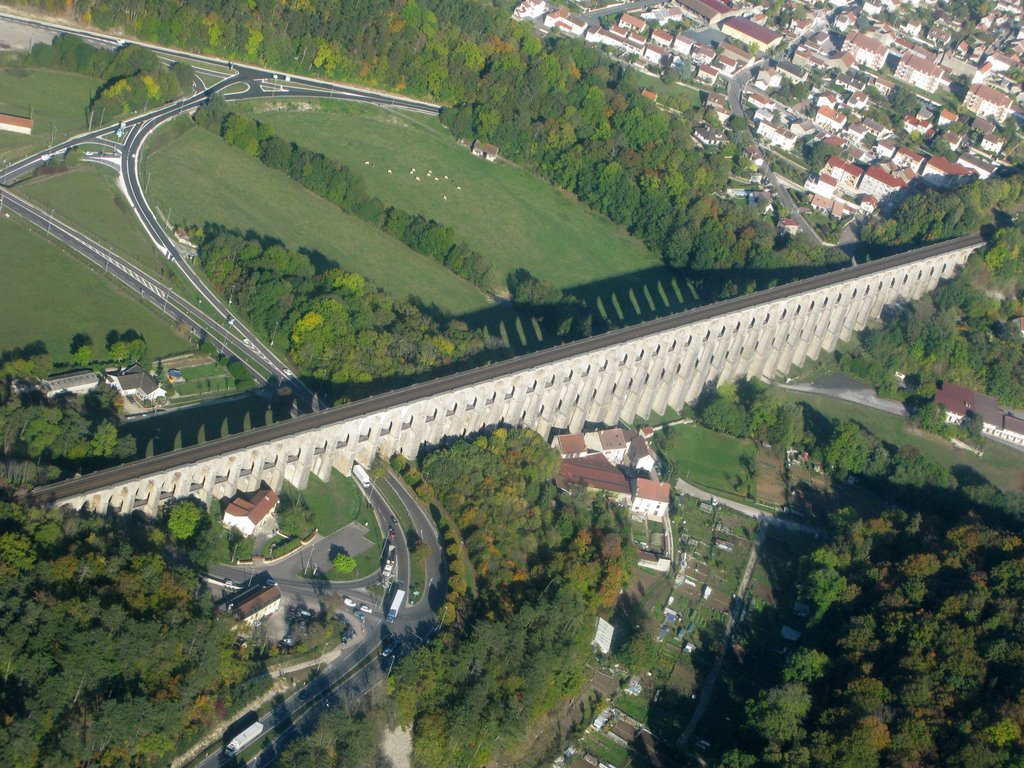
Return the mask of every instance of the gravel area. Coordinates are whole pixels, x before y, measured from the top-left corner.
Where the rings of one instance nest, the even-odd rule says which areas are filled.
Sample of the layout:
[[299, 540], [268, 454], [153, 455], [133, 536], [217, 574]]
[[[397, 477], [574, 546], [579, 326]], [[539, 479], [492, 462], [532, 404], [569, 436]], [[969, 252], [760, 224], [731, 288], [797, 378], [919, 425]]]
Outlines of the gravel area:
[[388, 762], [384, 763], [392, 768], [411, 768], [412, 742], [411, 732], [405, 726], [396, 729], [385, 731], [384, 736], [380, 745], [380, 751]]
[[0, 21], [0, 51], [27, 51], [36, 43], [42, 42], [49, 43], [56, 35], [40, 29], [6, 21]]

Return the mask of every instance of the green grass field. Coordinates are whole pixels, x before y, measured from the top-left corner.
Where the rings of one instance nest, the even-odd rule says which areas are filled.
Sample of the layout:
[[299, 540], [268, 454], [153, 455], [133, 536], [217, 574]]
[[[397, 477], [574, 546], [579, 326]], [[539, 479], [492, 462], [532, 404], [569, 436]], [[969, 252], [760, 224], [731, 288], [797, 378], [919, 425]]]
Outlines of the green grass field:
[[736, 493], [736, 478], [742, 478], [743, 487], [746, 488], [747, 478], [740, 461], [741, 457], [754, 449], [750, 441], [711, 431], [695, 424], [670, 426], [656, 434], [656, 448], [670, 465], [674, 476], [709, 489]]
[[[44, 208], [55, 210], [55, 215], [88, 236], [126, 258], [130, 259], [154, 276], [169, 278], [172, 274], [168, 260], [160, 255], [145, 233], [116, 184], [116, 174], [114, 169], [92, 163], [81, 162], [70, 172], [35, 178], [18, 185], [17, 190]], [[174, 288], [180, 291], [182, 280], [174, 273]]]
[[203, 130], [195, 127], [154, 152], [145, 163], [151, 174], [150, 199], [172, 222], [191, 225], [213, 223], [282, 240], [288, 247], [313, 252], [313, 260], [321, 268], [337, 265], [363, 275], [392, 294], [404, 298], [414, 298], [451, 316], [482, 310], [489, 305], [483, 293], [439, 265], [306, 190], [282, 174], [262, 166], [260, 162]]
[[8, 349], [40, 340], [57, 363], [71, 361], [70, 342], [75, 333], [84, 333], [90, 336], [98, 355], [102, 355], [107, 331], [134, 329], [144, 337], [152, 356], [163, 356], [187, 350], [188, 342], [174, 332], [169, 322], [93, 268], [13, 218], [0, 218], [0, 264], [4, 277], [0, 284], [0, 349]]
[[[327, 536], [354, 521], [369, 528], [378, 528], [371, 510], [352, 479], [334, 469], [328, 482], [324, 482], [314, 475], [310, 476], [306, 489], [300, 491], [289, 484], [284, 485], [280, 494], [282, 512], [296, 504], [300, 498], [311, 514], [309, 529], [297, 532], [304, 539], [315, 527], [321, 535]], [[377, 540], [372, 536], [367, 536], [372, 540]], [[379, 554], [379, 546], [374, 552]]]
[[[332, 110], [260, 114], [269, 121], [281, 121], [282, 133], [351, 164], [354, 171], [364, 177], [369, 190], [391, 203], [451, 225], [462, 239], [489, 257], [503, 273], [521, 266], [587, 300], [612, 326], [628, 325], [695, 305], [696, 296], [639, 243], [613, 224], [530, 173], [502, 163], [491, 164], [471, 156], [436, 121], [332, 105]], [[412, 297], [441, 316], [460, 318], [474, 328], [483, 327], [520, 353], [549, 343], [535, 321], [518, 315], [511, 307], [492, 303], [483, 293], [439, 265], [298, 186], [288, 178], [199, 129], [182, 132], [180, 125], [173, 125], [154, 136], [154, 152], [145, 167], [151, 172], [150, 198], [172, 222], [188, 224], [215, 223], [280, 239], [290, 247], [308, 249], [320, 268], [335, 264], [362, 274], [394, 296]], [[430, 182], [425, 174], [435, 166], [443, 180]], [[419, 184], [407, 171], [414, 166], [421, 172]]]
[[[504, 287], [504, 276], [520, 267], [565, 289], [660, 266], [660, 260], [624, 230], [531, 173], [510, 164], [488, 162], [475, 157], [434, 118], [355, 105], [325, 103], [312, 111], [266, 111], [258, 116], [285, 137], [343, 162], [364, 179], [368, 191], [387, 203], [425, 215], [453, 228], [459, 237], [492, 261]], [[256, 101], [254, 110], [268, 105]]]
[[928, 458], [947, 468], [957, 465], [966, 465], [972, 467], [997, 486], [1006, 490], [1024, 490], [1024, 453], [986, 439], [983, 457], [957, 448], [938, 436], [915, 429], [908, 419], [834, 398], [773, 388], [778, 396], [789, 401], [806, 403], [829, 419], [848, 419], [858, 422], [882, 440], [900, 446], [905, 445], [915, 448]]
[[97, 79], [74, 73], [34, 69], [0, 68], [0, 112], [34, 118], [34, 127], [32, 135], [22, 135], [5, 132], [0, 133], [0, 160], [14, 160], [50, 146], [51, 134], [59, 141], [71, 135], [85, 131], [88, 126], [88, 104], [101, 82]]

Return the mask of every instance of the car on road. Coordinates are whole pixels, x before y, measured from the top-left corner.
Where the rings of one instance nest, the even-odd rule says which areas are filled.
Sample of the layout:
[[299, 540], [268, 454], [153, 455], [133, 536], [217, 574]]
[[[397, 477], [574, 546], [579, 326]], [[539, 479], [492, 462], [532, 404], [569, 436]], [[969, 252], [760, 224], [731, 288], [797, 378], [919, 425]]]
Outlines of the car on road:
[[394, 541], [396, 540], [396, 534], [393, 528], [389, 530], [389, 535], [391, 540]]
[[313, 691], [309, 687], [305, 687], [299, 692], [298, 697], [300, 701], [306, 701], [313, 695]]
[[353, 608], [357, 608], [357, 602], [351, 598], [346, 596], [343, 599], [344, 604], [348, 607]]
[[372, 608], [364, 604], [360, 604], [359, 609], [360, 611], [366, 614], [372, 614], [373, 612]]

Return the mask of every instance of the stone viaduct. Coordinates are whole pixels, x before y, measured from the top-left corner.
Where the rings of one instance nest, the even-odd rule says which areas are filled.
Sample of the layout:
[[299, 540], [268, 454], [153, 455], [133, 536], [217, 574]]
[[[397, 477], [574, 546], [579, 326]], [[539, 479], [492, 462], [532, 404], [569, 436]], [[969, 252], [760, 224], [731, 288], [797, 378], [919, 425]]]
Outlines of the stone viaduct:
[[851, 267], [478, 368], [191, 447], [36, 489], [34, 502], [127, 513], [137, 509], [153, 515], [167, 499], [192, 495], [207, 500], [255, 490], [264, 482], [278, 490], [285, 480], [303, 489], [311, 473], [326, 480], [334, 468], [348, 475], [356, 461], [368, 465], [376, 454], [415, 456], [423, 446], [499, 423], [529, 427], [545, 435], [553, 428], [579, 429], [586, 423], [614, 423], [678, 408], [696, 399], [708, 382], [749, 377], [772, 377], [832, 349], [880, 315], [886, 305], [917, 298], [954, 273], [983, 241], [979, 236], [969, 236]]

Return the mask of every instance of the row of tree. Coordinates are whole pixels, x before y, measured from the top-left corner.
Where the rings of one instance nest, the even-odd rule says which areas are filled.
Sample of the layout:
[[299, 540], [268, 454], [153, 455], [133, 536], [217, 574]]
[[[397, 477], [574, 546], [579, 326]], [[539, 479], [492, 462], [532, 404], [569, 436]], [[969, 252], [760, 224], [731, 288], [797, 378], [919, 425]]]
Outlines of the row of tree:
[[390, 379], [406, 379], [462, 361], [500, 344], [482, 331], [470, 331], [464, 323], [453, 321], [443, 328], [412, 304], [392, 298], [359, 275], [334, 268], [317, 276], [308, 256], [279, 244], [266, 245], [257, 240], [210, 228], [207, 232], [198, 234], [200, 263], [216, 289], [242, 306], [254, 328], [265, 338], [276, 338], [279, 330], [285, 331], [291, 357], [302, 372], [320, 380], [346, 386], [346, 395], [362, 393], [368, 384]]
[[216, 94], [207, 105], [197, 111], [195, 118], [198, 124], [219, 135], [232, 145], [256, 157], [269, 167], [285, 173], [311, 191], [399, 240], [413, 250], [438, 262], [478, 287], [485, 289], [493, 288], [492, 266], [486, 258], [457, 239], [454, 230], [422, 215], [410, 213], [387, 204], [366, 192], [362, 180], [346, 166], [318, 152], [305, 149], [275, 134], [272, 127], [248, 115], [227, 112], [223, 98]]
[[27, 66], [61, 69], [100, 78], [104, 82], [96, 92], [90, 105], [92, 111], [112, 117], [123, 115], [174, 100], [192, 89], [193, 69], [186, 63], [176, 62], [170, 68], [164, 67], [154, 51], [130, 44], [114, 51], [94, 47], [76, 36], [60, 35], [51, 44], [36, 43], [23, 60]]

